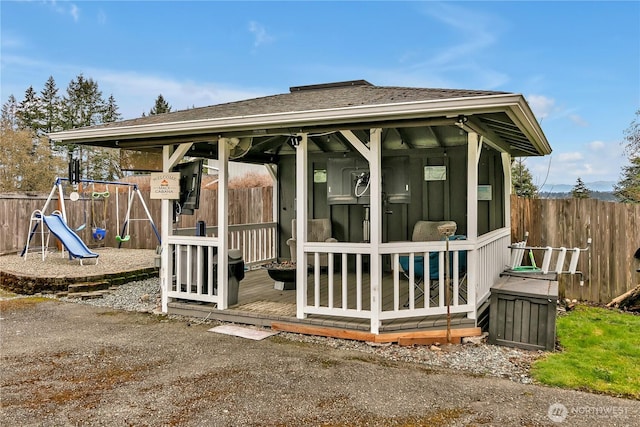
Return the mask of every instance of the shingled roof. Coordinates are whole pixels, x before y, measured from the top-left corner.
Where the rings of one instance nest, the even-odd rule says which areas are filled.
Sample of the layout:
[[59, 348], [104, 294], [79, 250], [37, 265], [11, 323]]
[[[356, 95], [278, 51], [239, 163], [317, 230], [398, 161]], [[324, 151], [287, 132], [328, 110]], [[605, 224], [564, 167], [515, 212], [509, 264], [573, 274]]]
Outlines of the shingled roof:
[[347, 82], [291, 87], [289, 93], [280, 94], [215, 105], [189, 109], [100, 125], [104, 127], [116, 127], [173, 122], [177, 122], [246, 116], [266, 115], [278, 113], [299, 112], [314, 110], [328, 110], [348, 107], [382, 105], [421, 101], [438, 100], [507, 94], [503, 92], [472, 90], [394, 87], [375, 86], [363, 80], [356, 80]]
[[[143, 140], [146, 148], [151, 146], [150, 140], [156, 141], [159, 146], [175, 142], [182, 137], [186, 143], [192, 137], [199, 135], [221, 135], [227, 132], [246, 132], [248, 136], [273, 135], [288, 130], [317, 129], [321, 126], [332, 126], [338, 130], [341, 124], [351, 126], [355, 125], [370, 126], [391, 121], [448, 119], [451, 126], [458, 115], [475, 116], [475, 124], [507, 149], [511, 147], [514, 154], [534, 155], [549, 154], [550, 148], [527, 103], [521, 95], [495, 91], [374, 86], [363, 80], [293, 87], [286, 93], [132, 119], [49, 135], [53, 140], [115, 147], [114, 141], [132, 141]], [[250, 135], [255, 129], [261, 132]]]

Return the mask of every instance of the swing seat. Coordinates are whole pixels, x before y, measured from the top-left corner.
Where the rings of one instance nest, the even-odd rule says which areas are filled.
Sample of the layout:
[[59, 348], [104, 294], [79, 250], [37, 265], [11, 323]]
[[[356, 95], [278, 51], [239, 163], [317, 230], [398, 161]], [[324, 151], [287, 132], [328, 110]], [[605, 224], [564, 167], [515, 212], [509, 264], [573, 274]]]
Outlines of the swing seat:
[[86, 228], [86, 224], [83, 224], [79, 226], [74, 230], [77, 231], [81, 231], [85, 229]]
[[127, 236], [122, 237], [118, 235], [117, 237], [116, 235], [116, 240], [119, 242], [126, 242], [130, 240], [130, 235], [125, 235]]
[[94, 228], [92, 234], [93, 238], [96, 240], [104, 240], [106, 236], [106, 229], [102, 228]]

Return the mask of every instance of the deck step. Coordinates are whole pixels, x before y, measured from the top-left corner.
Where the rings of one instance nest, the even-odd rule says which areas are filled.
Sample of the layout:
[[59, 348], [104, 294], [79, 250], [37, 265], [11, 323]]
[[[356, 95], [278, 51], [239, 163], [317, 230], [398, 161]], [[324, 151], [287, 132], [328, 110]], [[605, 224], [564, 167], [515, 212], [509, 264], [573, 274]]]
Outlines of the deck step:
[[103, 298], [104, 295], [109, 294], [109, 291], [105, 290], [100, 290], [96, 291], [84, 292], [80, 292], [72, 293], [68, 294], [68, 298], [79, 298], [83, 300], [94, 299]]
[[68, 291], [69, 295], [76, 293], [81, 293], [97, 291], [102, 290], [109, 289], [110, 285], [109, 281], [99, 281], [97, 282], [86, 282], [70, 284], [68, 287]]

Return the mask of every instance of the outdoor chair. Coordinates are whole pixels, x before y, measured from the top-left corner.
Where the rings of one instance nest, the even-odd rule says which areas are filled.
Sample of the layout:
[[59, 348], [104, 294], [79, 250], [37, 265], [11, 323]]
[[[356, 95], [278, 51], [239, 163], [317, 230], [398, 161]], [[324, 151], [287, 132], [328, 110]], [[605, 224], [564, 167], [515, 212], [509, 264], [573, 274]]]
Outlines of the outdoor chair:
[[[322, 218], [320, 219], [309, 219], [307, 225], [307, 242], [337, 242], [338, 240], [332, 237], [332, 230], [330, 218]], [[291, 262], [297, 262], [297, 239], [296, 235], [297, 231], [296, 224], [296, 219], [292, 219], [292, 237], [285, 242], [289, 246], [291, 255]], [[328, 267], [328, 254], [320, 254], [320, 267]], [[314, 254], [307, 254], [307, 265], [314, 265]]]
[[[414, 256], [414, 286], [416, 291], [415, 296], [416, 299], [425, 294], [425, 288], [429, 288], [429, 296], [431, 297], [431, 291], [437, 289], [439, 281], [439, 252], [429, 253], [428, 271], [425, 272], [425, 264], [423, 256]], [[412, 235], [412, 241], [439, 241], [444, 240], [444, 236], [438, 232], [438, 226], [448, 225], [456, 229], [456, 223], [452, 221], [418, 221], [414, 227]], [[459, 279], [459, 283], [466, 282], [466, 250], [459, 253], [458, 267]], [[399, 264], [405, 277], [409, 278], [410, 272], [410, 256], [399, 256]], [[453, 252], [450, 252], [449, 258], [450, 272], [450, 277], [453, 277]], [[466, 236], [462, 235], [451, 235], [448, 240], [466, 240]], [[409, 306], [408, 302], [405, 306]]]

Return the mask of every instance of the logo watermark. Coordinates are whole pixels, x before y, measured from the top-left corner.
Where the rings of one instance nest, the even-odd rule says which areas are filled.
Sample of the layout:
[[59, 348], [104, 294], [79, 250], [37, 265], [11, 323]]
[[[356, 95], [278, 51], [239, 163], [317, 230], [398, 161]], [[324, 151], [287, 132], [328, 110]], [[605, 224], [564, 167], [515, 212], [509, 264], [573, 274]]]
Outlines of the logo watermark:
[[548, 410], [547, 415], [552, 422], [558, 423], [563, 422], [566, 418], [568, 414], [568, 410], [566, 406], [560, 403], [554, 403], [549, 406]]
[[613, 417], [619, 417], [628, 415], [628, 408], [620, 406], [580, 406], [568, 408], [563, 403], [553, 403], [548, 407], [547, 415], [550, 420], [556, 423], [562, 423], [569, 415], [574, 416], [582, 416], [586, 415], [606, 418]]

